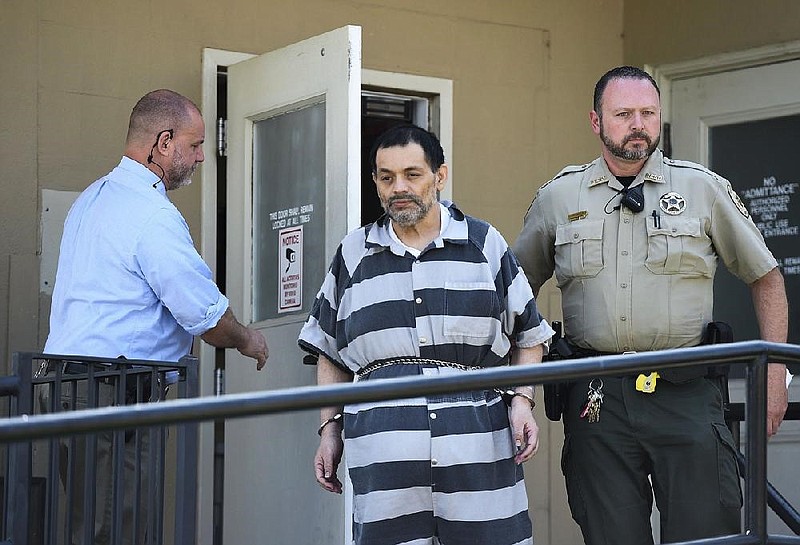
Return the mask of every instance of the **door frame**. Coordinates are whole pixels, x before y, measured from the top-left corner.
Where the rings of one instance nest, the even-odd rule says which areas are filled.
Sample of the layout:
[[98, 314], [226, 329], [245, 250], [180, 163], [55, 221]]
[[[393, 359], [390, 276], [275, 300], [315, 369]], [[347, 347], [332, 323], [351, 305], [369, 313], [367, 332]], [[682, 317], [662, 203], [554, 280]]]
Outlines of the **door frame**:
[[[201, 109], [205, 124], [205, 141], [203, 147], [205, 158], [200, 174], [201, 196], [201, 226], [199, 248], [201, 255], [216, 277], [217, 234], [217, 98], [217, 66], [228, 66], [258, 56], [254, 54], [210, 48], [204, 48], [202, 54], [202, 86]], [[421, 94], [438, 97], [438, 135], [449, 164], [449, 182], [442, 191], [441, 198], [452, 199], [453, 177], [453, 80], [424, 76], [366, 69], [362, 69], [362, 86], [378, 87], [410, 94]], [[198, 513], [197, 538], [199, 543], [213, 543], [214, 439], [214, 423], [201, 423], [199, 431], [198, 485]], [[214, 377], [215, 363], [215, 349], [206, 343], [200, 343], [199, 351], [200, 377]], [[214, 380], [204, 380], [200, 380], [200, 396], [212, 396], [215, 392]]]
[[[662, 112], [662, 123], [669, 123], [673, 122], [672, 101], [672, 85], [675, 81], [759, 67], [783, 62], [800, 60], [800, 40], [703, 57], [685, 61], [660, 65], [645, 65], [645, 70], [652, 75], [660, 88]], [[800, 442], [800, 429], [786, 426], [768, 443], [772, 449], [793, 446]], [[732, 379], [729, 384], [731, 402], [744, 402], [746, 390], [743, 379]], [[704, 125], [698, 138], [698, 156], [705, 165], [708, 160], [708, 125]], [[731, 123], [753, 119], [752, 112], [743, 115], [735, 112], [721, 117], [715, 117], [713, 121]], [[789, 388], [790, 399], [795, 399], [800, 392], [800, 381], [793, 381]], [[651, 521], [654, 532], [654, 537], [658, 538], [659, 521], [655, 505]], [[762, 112], [767, 118], [780, 114], [780, 110], [769, 109]], [[773, 514], [768, 513], [769, 518], [774, 518]], [[791, 113], [798, 113], [793, 109]]]
[[707, 56], [680, 62], [657, 65], [646, 64], [644, 68], [656, 81], [660, 89], [662, 112], [662, 123], [671, 123], [671, 85], [674, 80], [684, 79], [731, 71], [792, 60], [800, 59], [800, 40], [778, 44], [774, 44], [733, 52]]

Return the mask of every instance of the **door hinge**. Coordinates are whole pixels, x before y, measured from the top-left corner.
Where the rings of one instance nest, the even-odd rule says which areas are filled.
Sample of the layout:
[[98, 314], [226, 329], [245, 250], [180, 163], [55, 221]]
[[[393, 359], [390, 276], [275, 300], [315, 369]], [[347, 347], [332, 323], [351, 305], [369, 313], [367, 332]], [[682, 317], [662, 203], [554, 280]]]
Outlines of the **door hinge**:
[[217, 121], [217, 151], [218, 157], [225, 157], [227, 154], [227, 120], [221, 117]]

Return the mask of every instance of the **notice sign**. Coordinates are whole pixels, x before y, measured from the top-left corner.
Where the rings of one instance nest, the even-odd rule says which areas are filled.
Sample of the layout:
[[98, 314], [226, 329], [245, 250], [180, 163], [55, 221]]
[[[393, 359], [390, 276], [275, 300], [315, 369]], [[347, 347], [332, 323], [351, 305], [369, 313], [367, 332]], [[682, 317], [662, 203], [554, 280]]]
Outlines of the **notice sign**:
[[278, 232], [279, 241], [278, 246], [278, 312], [282, 313], [302, 309], [302, 303], [303, 225], [295, 227], [283, 229]]

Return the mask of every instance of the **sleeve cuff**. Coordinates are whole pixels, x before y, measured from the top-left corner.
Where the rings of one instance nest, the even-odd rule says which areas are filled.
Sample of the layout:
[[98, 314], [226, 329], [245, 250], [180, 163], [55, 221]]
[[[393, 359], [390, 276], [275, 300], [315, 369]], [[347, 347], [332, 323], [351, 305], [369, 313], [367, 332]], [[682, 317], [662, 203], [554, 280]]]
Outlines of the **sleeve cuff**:
[[185, 330], [194, 336], [198, 336], [203, 334], [215, 327], [223, 315], [229, 307], [229, 301], [225, 296], [220, 293], [219, 297], [215, 303], [206, 310], [205, 318], [199, 323], [191, 327], [186, 327]]

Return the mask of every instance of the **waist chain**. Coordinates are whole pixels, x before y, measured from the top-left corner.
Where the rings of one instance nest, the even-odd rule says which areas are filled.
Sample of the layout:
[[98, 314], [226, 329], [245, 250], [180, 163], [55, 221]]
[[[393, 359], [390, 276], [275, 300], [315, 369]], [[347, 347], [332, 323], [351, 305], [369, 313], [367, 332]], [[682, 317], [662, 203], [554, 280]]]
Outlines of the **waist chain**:
[[377, 360], [358, 370], [355, 374], [359, 377], [366, 375], [376, 370], [395, 365], [432, 365], [438, 367], [446, 367], [466, 371], [478, 370], [484, 368], [479, 366], [470, 366], [442, 360], [414, 357], [400, 357], [396, 358], [390, 358], [381, 360]]

